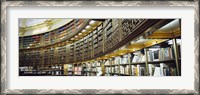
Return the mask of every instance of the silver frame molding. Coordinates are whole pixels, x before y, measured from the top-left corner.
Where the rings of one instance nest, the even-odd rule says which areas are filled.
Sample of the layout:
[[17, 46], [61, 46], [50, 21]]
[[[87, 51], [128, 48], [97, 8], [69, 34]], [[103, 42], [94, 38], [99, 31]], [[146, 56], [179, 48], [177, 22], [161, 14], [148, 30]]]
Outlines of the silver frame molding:
[[[150, 94], [148, 93], [155, 94], [199, 94], [199, 0], [191, 1], [140, 1], [117, 1], [119, 2], [111, 1], [58, 1], [60, 2], [54, 1], [5, 1], [3, 0], [1, 3], [1, 95], [12, 94], [60, 94], [58, 93], [67, 94]], [[66, 89], [61, 90], [49, 89], [33, 89], [29, 90], [21, 89], [12, 90], [10, 89], [6, 89], [6, 61], [6, 44], [7, 46], [6, 39], [6, 18], [7, 20], [6, 8], [12, 6], [61, 6], [159, 6], [177, 6], [186, 7], [191, 6], [195, 8], [195, 15], [195, 23], [195, 36], [194, 34], [195, 41], [194, 39], [195, 45], [195, 51], [194, 49], [195, 55], [195, 65], [194, 70], [195, 70], [194, 74], [195, 78], [194, 82], [195, 86], [194, 85], [195, 90], [182, 89], [178, 90], [174, 89], [157, 90], [147, 89], [143, 90], [139, 89], [122, 89], [118, 90], [112, 89], [93, 89], [95, 90], [89, 89], [85, 90], [81, 89], [72, 89], [74, 90]]]

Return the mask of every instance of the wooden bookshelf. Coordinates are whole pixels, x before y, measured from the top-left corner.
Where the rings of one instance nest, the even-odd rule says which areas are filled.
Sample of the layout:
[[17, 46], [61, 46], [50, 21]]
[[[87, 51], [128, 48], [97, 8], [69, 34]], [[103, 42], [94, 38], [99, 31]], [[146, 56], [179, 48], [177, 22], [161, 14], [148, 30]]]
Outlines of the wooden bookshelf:
[[[26, 49], [44, 48], [45, 47], [59, 44], [70, 39], [79, 33], [82, 29], [86, 27], [86, 24], [87, 26], [90, 20], [72, 20], [72, 21], [63, 26], [60, 27], [54, 30], [50, 31], [46, 33], [41, 34], [32, 36], [19, 37], [19, 41], [22, 42], [23, 40], [22, 47], [21, 46], [20, 50], [24, 49], [28, 50]], [[75, 21], [78, 21], [79, 23], [79, 27], [81, 28], [75, 28], [76, 26]]]
[[[163, 26], [165, 26], [169, 23], [175, 21], [174, 19], [107, 19], [99, 21], [94, 24], [90, 24], [90, 20], [78, 19], [74, 19], [73, 21], [52, 31], [42, 34], [32, 36], [22, 37], [19, 38], [19, 45], [20, 49], [19, 56], [19, 66], [32, 66], [29, 68], [33, 68], [34, 73], [42, 74], [45, 73], [52, 72], [52, 75], [62, 75], [73, 76], [73, 75], [77, 76], [81, 75], [88, 76], [94, 76], [101, 75], [100, 71], [102, 71], [102, 75], [108, 75], [131, 76], [134, 74], [133, 66], [135, 66], [134, 68], [142, 68], [141, 72], [136, 75], [149, 76], [149, 64], [157, 66], [161, 63], [170, 64], [174, 64], [171, 66], [177, 70], [176, 75], [180, 76], [181, 72], [180, 64], [181, 56], [180, 50], [181, 46], [177, 43], [177, 39], [180, 39], [181, 34], [180, 27], [175, 28], [174, 31], [169, 31], [173, 29], [169, 29], [163, 29]], [[164, 58], [157, 60], [150, 60], [148, 53], [154, 48], [160, 51], [170, 51], [172, 58]], [[136, 55], [134, 53], [140, 52], [143, 51], [143, 61], [131, 62]], [[70, 69], [63, 69], [65, 64], [71, 64]], [[101, 61], [100, 65], [96, 65], [98, 62], [95, 61]], [[109, 64], [105, 64], [106, 59]], [[163, 52], [159, 52], [160, 55]]]

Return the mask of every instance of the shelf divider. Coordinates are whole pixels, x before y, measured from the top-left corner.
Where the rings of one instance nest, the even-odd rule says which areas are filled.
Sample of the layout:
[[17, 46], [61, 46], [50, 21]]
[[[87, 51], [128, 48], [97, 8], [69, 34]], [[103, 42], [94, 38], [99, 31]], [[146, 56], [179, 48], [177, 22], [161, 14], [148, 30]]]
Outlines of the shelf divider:
[[147, 55], [148, 48], [144, 48], [145, 54], [145, 63], [146, 67], [145, 65], [146, 69], [146, 74], [144, 75], [148, 76], [151, 74], [149, 74], [148, 61], [148, 53]]
[[173, 39], [173, 46], [174, 50], [175, 58], [176, 63], [177, 75], [180, 76], [179, 69], [179, 55], [177, 45], [176, 39], [174, 37]]

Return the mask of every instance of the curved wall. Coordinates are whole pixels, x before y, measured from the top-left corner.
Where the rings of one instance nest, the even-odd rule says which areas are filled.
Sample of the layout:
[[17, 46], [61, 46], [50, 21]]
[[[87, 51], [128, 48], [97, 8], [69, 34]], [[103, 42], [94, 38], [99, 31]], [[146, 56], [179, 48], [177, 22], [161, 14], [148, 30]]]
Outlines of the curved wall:
[[[51, 19], [53, 20], [49, 20], [50, 23], [48, 24], [48, 20], [43, 22], [43, 23], [38, 24], [33, 26], [29, 26], [24, 28], [25, 27], [20, 27], [19, 32], [20, 34], [19, 35], [20, 37], [29, 36], [36, 35], [48, 32], [58, 28], [64, 25], [65, 25], [73, 20], [74, 19]], [[24, 33], [22, 35], [21, 31], [22, 33], [24, 29]]]
[[[140, 35], [145, 33], [154, 31], [158, 29], [166, 24], [170, 22], [175, 19], [108, 19], [106, 20], [101, 22], [98, 26], [99, 27], [94, 27], [94, 29], [86, 34], [85, 35], [85, 36], [77, 40], [72, 40], [70, 38], [74, 37], [76, 39], [76, 37], [80, 32], [84, 33], [83, 29], [87, 29], [87, 25], [89, 24], [89, 20], [85, 20], [85, 25], [81, 25], [82, 27], [77, 29], [72, 32], [68, 32], [73, 34], [66, 35], [65, 39], [61, 40], [59, 36], [53, 37], [52, 35], [48, 40], [51, 38], [55, 39], [54, 43], [50, 42], [49, 42], [46, 47], [44, 42], [42, 46], [42, 48], [26, 48], [20, 50], [20, 59], [28, 59], [28, 61], [20, 60], [21, 65], [45, 65], [62, 64], [92, 60], [110, 53], [128, 43], [134, 39], [138, 38]], [[72, 42], [73, 43], [66, 43], [66, 42], [69, 38]], [[40, 56], [36, 58], [35, 58], [31, 56]], [[41, 35], [45, 37], [46, 33]], [[70, 24], [68, 24], [69, 28], [70, 28], [71, 28]], [[55, 44], [57, 45], [53, 44], [55, 43], [59, 43], [60, 44]], [[67, 30], [68, 28], [63, 29], [65, 30], [66, 29]], [[65, 43], [61, 43], [59, 42], [63, 42]]]
[[[19, 45], [20, 49], [27, 49], [38, 48], [47, 46], [57, 44], [55, 43], [59, 43], [69, 40], [76, 35], [77, 35], [77, 33], [81, 32], [86, 26], [87, 25], [89, 24], [89, 20], [78, 20], [74, 19], [76, 20], [69, 20], [71, 21], [64, 25], [63, 25], [60, 27], [50, 31], [43, 33], [42, 33], [35, 35], [23, 36], [19, 38]], [[53, 27], [51, 28], [59, 26], [53, 25], [55, 26], [51, 26]], [[33, 31], [30, 31], [30, 33], [33, 33]], [[28, 31], [27, 33], [29, 33]]]

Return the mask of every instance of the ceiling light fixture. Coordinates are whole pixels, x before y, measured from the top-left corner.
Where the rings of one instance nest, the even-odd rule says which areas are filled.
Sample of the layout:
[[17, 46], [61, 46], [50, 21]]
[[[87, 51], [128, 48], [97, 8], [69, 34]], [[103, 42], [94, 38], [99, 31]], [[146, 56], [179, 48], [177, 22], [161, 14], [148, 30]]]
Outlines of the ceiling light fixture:
[[82, 35], [82, 33], [77, 34], [80, 35]]
[[86, 30], [82, 30], [82, 32], [86, 32]]
[[97, 22], [93, 20], [92, 21], [91, 20], [89, 24], [95, 24]]
[[92, 27], [88, 25], [87, 27], [86, 25], [86, 29], [90, 29]]

